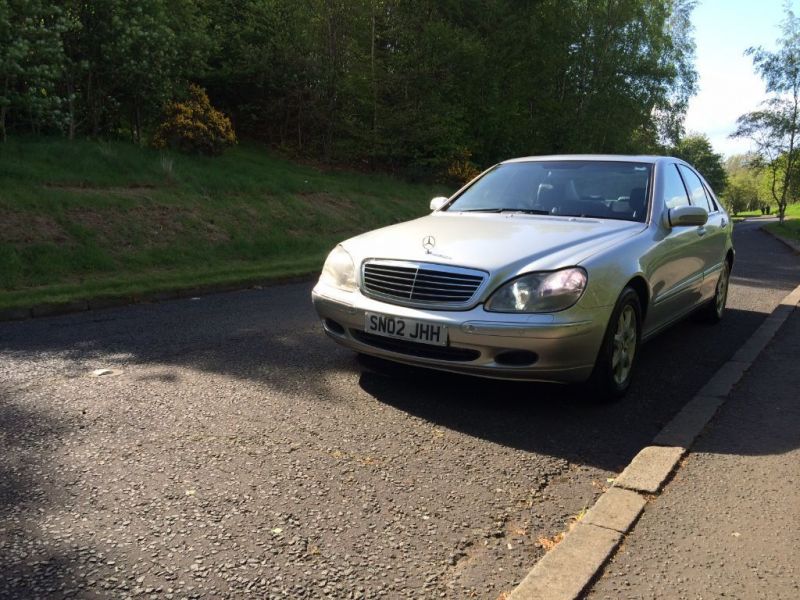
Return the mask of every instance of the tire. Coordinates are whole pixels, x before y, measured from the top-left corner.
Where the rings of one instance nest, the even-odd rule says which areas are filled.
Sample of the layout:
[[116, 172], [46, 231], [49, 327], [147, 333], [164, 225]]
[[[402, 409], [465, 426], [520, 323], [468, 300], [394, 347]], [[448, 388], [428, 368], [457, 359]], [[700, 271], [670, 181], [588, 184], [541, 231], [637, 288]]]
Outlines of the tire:
[[702, 321], [712, 324], [718, 323], [722, 320], [727, 300], [729, 286], [730, 272], [730, 263], [726, 260], [723, 264], [715, 289], [715, 293], [712, 299], [703, 307], [697, 312]]
[[635, 290], [627, 286], [619, 297], [610, 318], [592, 374], [586, 384], [586, 392], [593, 401], [603, 402], [621, 398], [627, 391], [633, 378], [641, 344], [642, 312], [639, 297]]

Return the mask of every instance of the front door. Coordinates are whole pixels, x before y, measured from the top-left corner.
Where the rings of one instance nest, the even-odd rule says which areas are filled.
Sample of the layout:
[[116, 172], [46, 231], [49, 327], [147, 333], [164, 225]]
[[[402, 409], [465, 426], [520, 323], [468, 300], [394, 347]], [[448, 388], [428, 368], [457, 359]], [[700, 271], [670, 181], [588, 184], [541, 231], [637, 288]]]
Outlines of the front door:
[[[652, 305], [645, 324], [645, 333], [658, 329], [687, 312], [697, 305], [701, 298], [705, 261], [700, 241], [702, 237], [696, 226], [681, 226], [672, 228], [663, 234], [648, 254], [647, 261], [653, 296]], [[686, 189], [675, 164], [666, 166], [662, 173], [664, 202], [667, 209], [690, 204]]]
[[707, 299], [713, 296], [724, 259], [726, 244], [726, 234], [727, 218], [723, 211], [719, 210], [713, 200], [708, 195], [699, 177], [694, 171], [683, 165], [679, 165], [679, 170], [686, 184], [691, 204], [705, 208], [709, 213], [709, 219], [705, 226], [698, 228], [700, 250], [704, 265], [704, 278], [702, 288], [703, 299]]

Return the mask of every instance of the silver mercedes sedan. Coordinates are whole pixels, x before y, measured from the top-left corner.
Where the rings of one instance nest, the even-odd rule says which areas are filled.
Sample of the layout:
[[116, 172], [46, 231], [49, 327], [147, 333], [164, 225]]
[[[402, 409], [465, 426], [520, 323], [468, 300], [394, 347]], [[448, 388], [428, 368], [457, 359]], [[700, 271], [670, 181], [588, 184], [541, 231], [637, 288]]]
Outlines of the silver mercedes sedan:
[[722, 319], [734, 255], [730, 218], [704, 178], [686, 162], [670, 157], [600, 155], [570, 155], [521, 158], [507, 161], [490, 168], [448, 198], [433, 198], [428, 216], [369, 232], [342, 242], [329, 255], [311, 298], [328, 336], [357, 352], [408, 364], [484, 377], [573, 383], [588, 382], [599, 397], [615, 397], [624, 394], [632, 379], [641, 345], [669, 325], [696, 311], [711, 323]]

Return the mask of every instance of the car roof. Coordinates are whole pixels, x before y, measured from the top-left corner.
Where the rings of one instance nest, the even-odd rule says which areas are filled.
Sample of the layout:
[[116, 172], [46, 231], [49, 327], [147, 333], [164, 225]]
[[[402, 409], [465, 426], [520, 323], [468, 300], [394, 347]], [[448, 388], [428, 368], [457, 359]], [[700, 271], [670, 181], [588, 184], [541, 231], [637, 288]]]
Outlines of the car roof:
[[568, 154], [566, 155], [556, 155], [534, 156], [523, 157], [506, 160], [501, 163], [502, 164], [525, 162], [552, 161], [587, 161], [610, 162], [634, 162], [654, 164], [663, 161], [685, 162], [682, 160], [668, 156], [648, 155], [629, 155], [607, 154]]

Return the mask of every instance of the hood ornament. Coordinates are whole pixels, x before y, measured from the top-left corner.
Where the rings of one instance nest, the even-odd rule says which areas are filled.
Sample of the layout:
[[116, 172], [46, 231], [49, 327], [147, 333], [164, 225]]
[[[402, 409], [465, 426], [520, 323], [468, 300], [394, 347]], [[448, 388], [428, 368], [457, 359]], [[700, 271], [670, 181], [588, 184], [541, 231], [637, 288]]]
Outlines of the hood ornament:
[[423, 247], [426, 251], [427, 254], [432, 254], [432, 251], [436, 244], [436, 241], [434, 237], [429, 235], [423, 238], [422, 243]]

